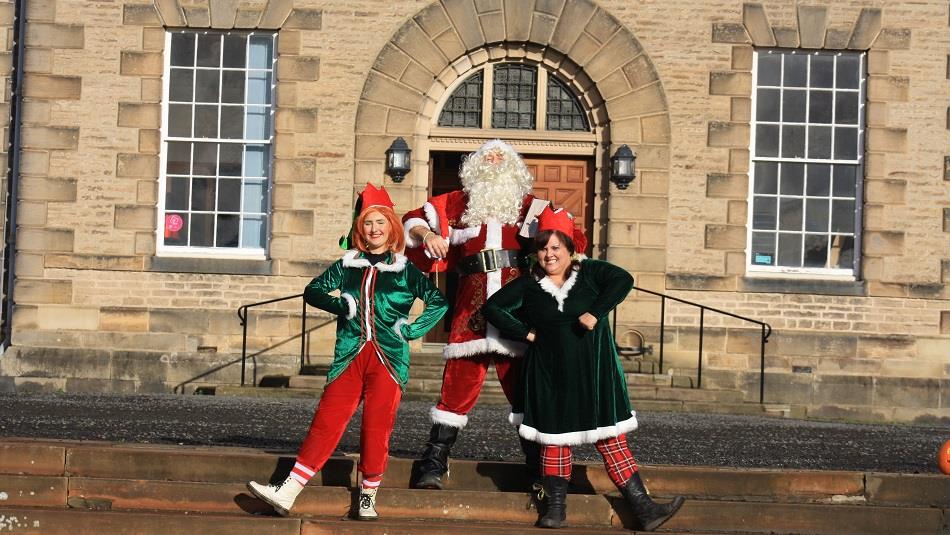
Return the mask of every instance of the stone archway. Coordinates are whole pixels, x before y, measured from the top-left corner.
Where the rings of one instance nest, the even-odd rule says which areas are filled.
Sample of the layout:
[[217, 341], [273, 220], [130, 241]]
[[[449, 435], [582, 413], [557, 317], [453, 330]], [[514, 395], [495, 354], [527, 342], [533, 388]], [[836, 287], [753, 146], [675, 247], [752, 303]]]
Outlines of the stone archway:
[[[538, 2], [506, 0], [486, 5], [470, 0], [442, 0], [426, 7], [403, 25], [381, 51], [367, 77], [360, 99], [355, 128], [355, 183], [368, 176], [383, 176], [383, 153], [396, 136], [406, 137], [413, 147], [413, 172], [402, 185], [388, 185], [398, 206], [405, 207], [421, 204], [427, 192], [427, 133], [441, 97], [458, 77], [489, 61], [518, 57], [549, 66], [566, 78], [592, 111], [599, 149], [596, 156], [598, 168], [619, 145], [628, 144], [638, 152], [638, 167], [643, 171], [658, 171], [657, 176], [668, 177], [670, 124], [666, 98], [657, 73], [635, 36], [607, 11], [589, 0]], [[601, 242], [611, 244], [609, 258], [634, 271], [644, 271], [632, 258], [635, 245], [625, 235], [636, 217], [645, 217], [634, 205], [640, 194], [638, 182], [625, 192], [610, 191], [613, 206], [601, 208], [604, 215], [610, 211], [610, 222], [603, 227]], [[598, 179], [601, 202], [606, 199], [608, 188], [601, 172]], [[653, 265], [646, 270], [662, 274], [665, 265]], [[666, 205], [665, 193], [650, 200]]]

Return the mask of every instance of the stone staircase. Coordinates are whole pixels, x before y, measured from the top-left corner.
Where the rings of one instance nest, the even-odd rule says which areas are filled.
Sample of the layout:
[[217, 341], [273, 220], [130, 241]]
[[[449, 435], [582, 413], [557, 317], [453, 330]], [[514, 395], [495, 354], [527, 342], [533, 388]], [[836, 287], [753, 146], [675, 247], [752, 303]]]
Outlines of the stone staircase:
[[[537, 514], [520, 466], [501, 462], [454, 461], [446, 491], [407, 489], [412, 460], [392, 459], [377, 504], [382, 519], [372, 524], [348, 520], [357, 480], [355, 456], [335, 456], [302, 493], [290, 518], [275, 517], [268, 507], [250, 496], [243, 485], [250, 479], [261, 481], [287, 473], [293, 458], [251, 449], [0, 439], [0, 533], [55, 535], [137, 535], [193, 533], [239, 535], [398, 534], [535, 534]], [[680, 513], [660, 530], [667, 533], [718, 534], [802, 533], [819, 535], [938, 534], [950, 516], [950, 480], [947, 476], [786, 470], [742, 470], [704, 467], [652, 466], [641, 469], [645, 480], [658, 501], [680, 493], [688, 498]], [[630, 513], [600, 465], [577, 465], [568, 502], [569, 527], [560, 534], [624, 533], [632, 524]]]
[[[742, 391], [716, 388], [692, 388], [696, 383], [695, 370], [687, 370], [682, 367], [673, 369], [672, 373], [656, 374], [657, 362], [648, 358], [621, 358], [628, 385], [628, 392], [636, 409], [652, 411], [688, 411], [731, 414], [795, 417], [801, 416], [795, 407], [781, 404], [762, 404], [745, 401]], [[311, 357], [311, 363], [303, 369], [300, 375], [263, 377], [259, 386], [218, 385], [199, 389], [196, 393], [226, 396], [315, 398], [322, 392], [331, 356]], [[440, 393], [444, 361], [440, 353], [413, 353], [409, 381], [403, 400], [437, 401]], [[500, 386], [494, 368], [490, 368], [478, 401], [482, 405], [508, 405]]]

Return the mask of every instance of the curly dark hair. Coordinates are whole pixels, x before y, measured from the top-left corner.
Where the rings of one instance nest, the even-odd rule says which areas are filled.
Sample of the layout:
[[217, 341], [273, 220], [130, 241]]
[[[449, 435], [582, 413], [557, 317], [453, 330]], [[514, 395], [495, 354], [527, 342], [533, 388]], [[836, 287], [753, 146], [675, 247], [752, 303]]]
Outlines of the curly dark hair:
[[[538, 232], [534, 238], [533, 247], [536, 258], [538, 252], [545, 247], [552, 236], [556, 236], [558, 239], [567, 249], [572, 258], [570, 269], [577, 270], [580, 266], [580, 261], [573, 257], [576, 251], [574, 242], [572, 238], [559, 230], [544, 230]], [[533, 275], [539, 280], [547, 276], [539, 259], [533, 265], [531, 269]]]

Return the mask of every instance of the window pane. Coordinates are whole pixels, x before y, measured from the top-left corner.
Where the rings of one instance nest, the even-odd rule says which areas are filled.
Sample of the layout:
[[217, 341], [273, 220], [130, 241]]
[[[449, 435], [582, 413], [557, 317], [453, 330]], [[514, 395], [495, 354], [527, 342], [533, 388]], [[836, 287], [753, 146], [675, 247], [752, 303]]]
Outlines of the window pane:
[[852, 160], [857, 159], [857, 128], [835, 128], [834, 131], [835, 138], [834, 142], [835, 146], [834, 150], [835, 154], [835, 159]]
[[176, 246], [184, 246], [188, 245], [189, 214], [185, 213], [166, 213], [164, 223], [164, 241], [165, 245]]
[[198, 211], [213, 211], [215, 204], [215, 186], [216, 180], [212, 178], [197, 177], [192, 179], [192, 191], [191, 210]]
[[778, 162], [755, 162], [754, 192], [757, 194], [777, 194], [778, 172]]
[[802, 230], [802, 198], [787, 198], [783, 197], [780, 201], [779, 230], [798, 231]]
[[829, 227], [829, 199], [806, 199], [805, 231], [814, 232], [827, 232]]
[[248, 55], [249, 55], [249, 61], [248, 68], [259, 69], [270, 69], [272, 65], [273, 45], [273, 39], [268, 36], [251, 36], [250, 39]]
[[786, 122], [805, 122], [806, 118], [806, 91], [800, 90], [784, 90], [783, 95], [782, 120]]
[[756, 117], [756, 121], [772, 121], [777, 122], [780, 118], [779, 112], [780, 108], [780, 99], [781, 91], [778, 89], [760, 89], [757, 94]]
[[854, 225], [855, 213], [853, 200], [832, 200], [832, 224], [831, 228], [832, 232], [849, 233], [854, 233]]
[[860, 60], [858, 56], [850, 55], [841, 55], [837, 57], [837, 71], [836, 86], [839, 88], [857, 89], [859, 87], [860, 67]]
[[191, 150], [191, 143], [183, 142], [167, 142], [166, 171], [167, 174], [190, 174]]
[[217, 103], [219, 100], [219, 75], [220, 71], [216, 70], [198, 70], [195, 87], [195, 102], [212, 102]]
[[191, 220], [190, 231], [191, 239], [190, 246], [209, 247], [213, 246], [214, 236], [214, 215], [210, 214], [191, 214]]
[[831, 237], [831, 256], [830, 261], [831, 267], [850, 269], [854, 267], [854, 236], [845, 236], [835, 235]]
[[832, 122], [832, 92], [828, 91], [811, 91], [809, 98], [809, 123], [823, 123], [827, 124]]
[[825, 197], [829, 196], [831, 179], [830, 178], [831, 166], [826, 164], [809, 164], [807, 170], [807, 184], [806, 191], [807, 195]]
[[168, 135], [172, 137], [192, 137], [192, 106], [184, 104], [169, 104]]
[[758, 230], [775, 230], [776, 226], [777, 206], [777, 199], [774, 197], [763, 197], [755, 196], [753, 203], [753, 229]]
[[186, 177], [169, 177], [166, 182], [166, 187], [165, 210], [188, 210], [188, 205], [190, 179]]
[[187, 69], [171, 69], [169, 77], [169, 101], [191, 102], [193, 97], [193, 79], [194, 71]]
[[252, 181], [247, 181], [244, 185], [244, 205], [243, 209], [245, 213], [252, 212], [267, 213], [267, 208], [266, 188], [264, 182]]
[[220, 153], [219, 174], [222, 176], [241, 176], [242, 155], [243, 149], [242, 145], [237, 143], [224, 143], [220, 145]]
[[194, 154], [194, 160], [193, 175], [201, 175], [212, 176], [216, 175], [217, 153], [217, 144], [213, 143], [195, 143]]
[[217, 211], [234, 212], [239, 212], [241, 208], [240, 204], [241, 200], [241, 179], [220, 179], [218, 182]]
[[201, 138], [217, 138], [218, 114], [218, 106], [214, 105], [195, 105], [195, 130], [194, 137]]
[[786, 125], [782, 125], [782, 145], [781, 154], [783, 158], [797, 158], [804, 157], [805, 153], [805, 126], [797, 125]]
[[831, 157], [831, 139], [832, 131], [831, 127], [819, 126], [808, 126], [808, 157], [816, 159], [826, 159]]
[[777, 86], [781, 85], [781, 55], [766, 53], [759, 53], [757, 81], [758, 85], [763, 86]]
[[221, 116], [221, 128], [220, 137], [224, 139], [238, 139], [242, 138], [244, 126], [244, 106], [227, 106], [222, 108], [223, 112]]
[[232, 214], [217, 215], [216, 247], [238, 247], [239, 241], [239, 235], [240, 215]]
[[271, 73], [264, 71], [248, 71], [247, 88], [247, 102], [251, 104], [270, 104], [271, 88]]
[[265, 235], [266, 228], [265, 221], [267, 219], [263, 216], [251, 216], [243, 218], [244, 226], [242, 237], [242, 247], [249, 247], [263, 248], [266, 236]]
[[587, 131], [586, 118], [582, 107], [573, 92], [555, 76], [549, 72], [547, 90], [547, 111], [546, 124], [548, 130], [576, 130]]
[[778, 239], [778, 265], [788, 267], [801, 267], [801, 260], [802, 234], [779, 234]]
[[836, 197], [855, 197], [856, 171], [856, 167], [849, 165], [836, 165], [834, 169], [833, 194]]
[[454, 127], [481, 128], [483, 78], [483, 71], [479, 71], [466, 79], [453, 93], [442, 109], [439, 120], [439, 126]]
[[773, 157], [778, 155], [779, 125], [766, 125], [760, 124], [756, 126], [756, 149], [755, 147], [756, 156], [765, 157]]
[[244, 104], [245, 71], [224, 71], [223, 76], [221, 101], [225, 103]]
[[781, 167], [781, 193], [784, 195], [802, 195], [804, 182], [804, 165], [795, 163], [783, 163]]
[[820, 235], [806, 234], [804, 242], [804, 267], [810, 267], [823, 268], [827, 266], [828, 248], [828, 235]]
[[837, 92], [835, 96], [835, 119], [836, 123], [845, 124], [858, 124], [858, 92]]
[[492, 128], [535, 129], [535, 123], [537, 78], [537, 67], [515, 64], [496, 64], [494, 68], [493, 94], [492, 123]]
[[269, 114], [269, 108], [257, 106], [247, 106], [245, 134], [245, 138], [250, 139], [269, 139], [270, 135]]
[[752, 237], [752, 246], [751, 263], [755, 265], [775, 265], [775, 249], [776, 233], [753, 232]]
[[171, 45], [170, 64], [174, 66], [193, 66], [195, 61], [194, 57], [195, 47], [195, 34], [191, 33], [173, 33], [171, 37]]
[[245, 152], [245, 161], [244, 176], [251, 177], [263, 177], [267, 176], [267, 169], [269, 157], [269, 152], [267, 146], [255, 145], [247, 145]]
[[226, 68], [245, 68], [246, 44], [246, 36], [241, 34], [228, 34], [224, 36], [224, 51], [223, 66]]
[[811, 56], [811, 70], [810, 87], [814, 87], [829, 88], [833, 87], [834, 65], [834, 56], [821, 54]]
[[795, 54], [786, 54], [784, 60], [785, 60], [783, 85], [786, 87], [805, 87], [807, 79], [807, 56]]
[[212, 33], [210, 34], [198, 34], [197, 62], [197, 66], [206, 67], [220, 67], [221, 41], [221, 34]]

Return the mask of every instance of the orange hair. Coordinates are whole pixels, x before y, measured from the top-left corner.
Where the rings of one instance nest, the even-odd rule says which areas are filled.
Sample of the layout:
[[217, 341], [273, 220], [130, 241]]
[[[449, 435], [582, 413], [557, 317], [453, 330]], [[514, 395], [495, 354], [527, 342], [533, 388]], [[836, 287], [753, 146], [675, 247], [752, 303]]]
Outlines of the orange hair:
[[357, 249], [364, 252], [368, 252], [369, 248], [362, 233], [362, 228], [368, 214], [375, 211], [381, 214], [390, 224], [390, 233], [387, 240], [387, 248], [392, 252], [400, 252], [404, 249], [405, 245], [404, 227], [401, 221], [396, 215], [392, 208], [385, 206], [375, 205], [362, 210], [354, 221], [352, 232], [352, 239], [353, 243]]

